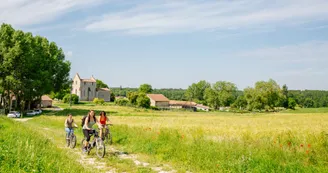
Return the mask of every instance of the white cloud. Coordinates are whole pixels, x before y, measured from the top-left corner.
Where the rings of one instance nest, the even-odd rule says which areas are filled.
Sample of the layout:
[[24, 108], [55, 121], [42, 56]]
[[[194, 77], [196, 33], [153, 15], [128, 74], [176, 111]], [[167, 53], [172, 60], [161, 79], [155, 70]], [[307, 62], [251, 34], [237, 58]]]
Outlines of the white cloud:
[[71, 58], [73, 56], [73, 52], [71, 51], [67, 51], [65, 54], [66, 58]]
[[98, 4], [105, 0], [4, 0], [6, 1], [1, 1], [0, 6], [0, 23], [2, 22], [7, 23], [18, 26], [27, 26], [35, 24], [39, 24], [53, 20], [57, 18], [66, 13], [83, 8], [86, 8]]
[[127, 34], [136, 34], [140, 35], [158, 34], [178, 32], [191, 32], [203, 30], [208, 30], [210, 31], [217, 30], [252, 29], [265, 28], [274, 28], [289, 25], [297, 26], [315, 20], [328, 20], [328, 0], [278, 0], [274, 1], [260, 0], [246, 0], [224, 1], [209, 1], [199, 0], [189, 1], [183, 0], [179, 1], [167, 0], [155, 1], [149, 0], [141, 4], [135, 5], [128, 9], [124, 9], [120, 11], [114, 11], [110, 12], [92, 21], [84, 28], [89, 31], [100, 31], [121, 32]]
[[289, 45], [273, 48], [267, 48], [252, 50], [250, 51], [237, 53], [232, 56], [236, 56], [234, 57], [254, 58], [260, 60], [266, 60], [281, 63], [317, 63], [328, 62], [328, 41], [311, 41], [309, 42], [301, 43], [293, 45]]

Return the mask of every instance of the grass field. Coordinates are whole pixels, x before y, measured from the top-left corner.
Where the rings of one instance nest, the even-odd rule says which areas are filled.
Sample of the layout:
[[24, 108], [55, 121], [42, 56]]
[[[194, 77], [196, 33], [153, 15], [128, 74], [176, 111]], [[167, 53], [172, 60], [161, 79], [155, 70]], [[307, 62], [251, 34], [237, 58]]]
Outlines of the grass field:
[[[110, 113], [110, 119], [115, 124], [112, 128], [114, 140], [114, 147], [127, 152], [137, 154], [145, 161], [155, 165], [166, 164], [170, 165], [179, 172], [189, 171], [194, 172], [325, 172], [328, 168], [328, 118], [327, 109], [307, 110], [297, 110], [293, 112], [276, 113], [242, 114], [211, 112], [163, 111], [157, 111], [110, 105], [98, 106], [91, 104], [80, 104], [60, 112], [48, 112], [43, 116], [39, 116], [26, 122], [26, 127], [50, 128], [57, 137], [55, 143], [62, 143], [63, 129], [63, 123], [67, 113], [73, 113], [75, 119], [80, 123], [80, 119], [91, 109], [99, 111], [104, 110]], [[138, 167], [128, 161], [122, 161], [113, 156], [109, 156], [104, 159], [107, 165], [118, 168], [119, 172], [153, 172], [149, 169]], [[78, 139], [82, 137], [81, 132], [77, 131]], [[68, 106], [56, 103], [62, 107]]]

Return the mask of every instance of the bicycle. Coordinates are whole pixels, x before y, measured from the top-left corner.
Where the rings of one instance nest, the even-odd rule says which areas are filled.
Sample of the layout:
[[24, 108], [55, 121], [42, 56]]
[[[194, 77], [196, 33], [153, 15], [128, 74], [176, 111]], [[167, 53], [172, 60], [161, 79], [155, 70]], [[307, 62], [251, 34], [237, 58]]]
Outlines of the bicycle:
[[[74, 133], [74, 131], [71, 131], [70, 135], [69, 135], [67, 139], [66, 137], [66, 141], [67, 147], [73, 148], [71, 149], [75, 148], [76, 144], [76, 137]], [[70, 128], [70, 130], [74, 129], [75, 128], [77, 127], [72, 127], [74, 128]]]
[[95, 130], [92, 131], [94, 132], [89, 134], [91, 138], [94, 134], [94, 137], [91, 143], [90, 141], [89, 144], [87, 147], [86, 151], [84, 151], [84, 143], [86, 139], [84, 138], [81, 143], [82, 154], [83, 153], [91, 154], [90, 153], [90, 152], [95, 146], [96, 148], [96, 153], [99, 158], [103, 158], [105, 154], [105, 146], [103, 140], [98, 136], [98, 132]]
[[[107, 125], [107, 128], [98, 129], [103, 131], [102, 132], [103, 136], [102, 139], [106, 145], [107, 144], [112, 145], [112, 133], [111, 133], [109, 128]], [[113, 126], [113, 124], [105, 124], [108, 125]], [[103, 129], [105, 129], [105, 133], [103, 130]]]

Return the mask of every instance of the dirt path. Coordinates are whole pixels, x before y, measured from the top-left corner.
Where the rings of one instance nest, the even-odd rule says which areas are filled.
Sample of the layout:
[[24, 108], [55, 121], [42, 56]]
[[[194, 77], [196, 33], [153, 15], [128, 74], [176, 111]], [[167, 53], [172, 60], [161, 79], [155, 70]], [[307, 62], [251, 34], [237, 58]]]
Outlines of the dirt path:
[[[82, 153], [80, 148], [78, 147], [71, 149], [65, 146], [64, 142], [59, 142], [58, 138], [61, 139], [62, 137], [62, 132], [60, 133], [57, 132], [60, 131], [53, 128], [47, 127], [37, 127], [41, 129], [41, 133], [42, 133], [55, 144], [56, 144], [59, 149], [66, 150], [70, 155], [74, 154], [77, 158], [76, 161], [80, 163], [82, 165], [87, 168], [92, 168], [96, 169], [100, 172], [111, 173], [122, 172], [120, 171], [107, 165], [105, 159], [109, 157], [115, 157], [115, 156], [122, 160], [129, 160], [133, 162], [136, 167], [140, 167], [149, 168], [154, 172], [161, 173], [173, 173], [178, 172], [171, 167], [172, 166], [167, 165], [159, 166], [153, 165], [149, 163], [141, 161], [137, 154], [128, 154], [127, 152], [121, 151], [111, 146], [106, 145], [106, 154], [105, 158], [101, 159], [97, 159], [97, 156], [90, 155], [90, 156], [83, 154]], [[33, 118], [26, 118], [24, 119], [14, 119], [23, 123], [28, 123], [27, 121]]]

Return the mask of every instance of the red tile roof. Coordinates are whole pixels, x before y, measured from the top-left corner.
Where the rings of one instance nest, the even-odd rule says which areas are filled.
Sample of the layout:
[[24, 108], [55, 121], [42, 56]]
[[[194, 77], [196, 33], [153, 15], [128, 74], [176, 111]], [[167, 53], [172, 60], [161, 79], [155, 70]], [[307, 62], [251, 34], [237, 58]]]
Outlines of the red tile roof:
[[158, 102], [169, 102], [169, 99], [164, 96], [165, 95], [159, 94], [147, 94], [147, 95], [150, 99], [155, 101]]
[[44, 94], [41, 98], [42, 101], [52, 101], [52, 100], [49, 96], [45, 95]]

